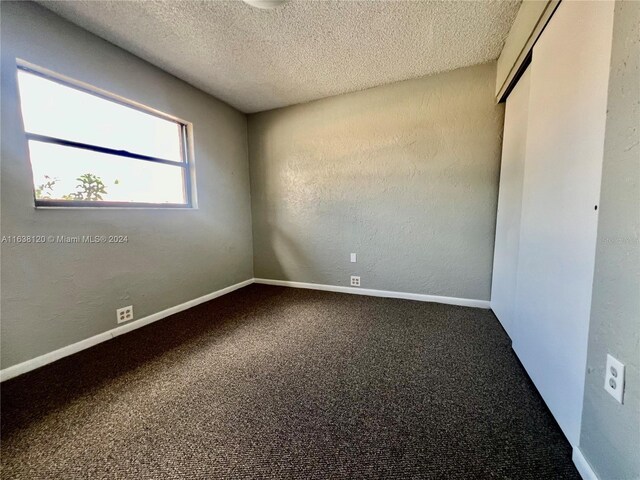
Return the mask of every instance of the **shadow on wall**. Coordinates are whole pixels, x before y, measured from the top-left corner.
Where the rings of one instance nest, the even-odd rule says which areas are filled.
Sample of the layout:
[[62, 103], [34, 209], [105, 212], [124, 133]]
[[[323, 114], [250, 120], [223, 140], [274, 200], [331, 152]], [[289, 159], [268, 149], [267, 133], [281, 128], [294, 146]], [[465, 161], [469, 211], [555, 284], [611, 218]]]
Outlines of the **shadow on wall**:
[[275, 224], [271, 224], [268, 230], [268, 240], [260, 243], [263, 245], [262, 258], [270, 258], [270, 264], [269, 266], [271, 273], [268, 278], [289, 281], [295, 281], [298, 274], [301, 270], [307, 271], [316, 278], [320, 272], [320, 277], [315, 281], [322, 283], [327, 280], [321, 275], [322, 269], [317, 267], [316, 263], [312, 262], [310, 257], [306, 255], [298, 243]]

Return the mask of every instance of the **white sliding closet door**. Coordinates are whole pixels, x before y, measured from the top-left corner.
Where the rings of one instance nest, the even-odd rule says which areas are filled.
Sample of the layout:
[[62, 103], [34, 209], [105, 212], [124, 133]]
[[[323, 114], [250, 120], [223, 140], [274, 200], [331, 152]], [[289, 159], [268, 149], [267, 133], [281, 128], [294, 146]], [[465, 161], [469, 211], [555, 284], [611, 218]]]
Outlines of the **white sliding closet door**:
[[530, 69], [527, 69], [509, 95], [506, 102], [499, 193], [497, 213], [491, 297], [491, 307], [507, 333], [513, 338], [514, 333], [515, 303], [522, 200], [522, 190], [525, 160], [529, 97]]
[[571, 444], [578, 445], [582, 408], [598, 213], [594, 208], [599, 203], [613, 19], [613, 1], [588, 2], [565, 0], [559, 6], [534, 48], [531, 67], [529, 113], [528, 118], [516, 295], [517, 316], [513, 330], [513, 347]]

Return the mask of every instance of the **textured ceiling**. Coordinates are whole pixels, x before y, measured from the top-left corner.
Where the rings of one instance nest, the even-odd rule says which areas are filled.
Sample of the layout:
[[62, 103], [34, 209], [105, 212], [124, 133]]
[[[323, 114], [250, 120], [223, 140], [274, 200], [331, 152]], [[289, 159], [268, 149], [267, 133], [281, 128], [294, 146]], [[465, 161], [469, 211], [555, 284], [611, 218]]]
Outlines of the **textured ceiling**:
[[263, 10], [251, 7], [240, 1], [138, 1], [134, 2], [73, 0], [39, 3], [75, 23], [247, 113], [275, 108], [489, 61], [497, 58], [519, 6], [519, 1], [332, 1], [291, 0], [275, 10]]

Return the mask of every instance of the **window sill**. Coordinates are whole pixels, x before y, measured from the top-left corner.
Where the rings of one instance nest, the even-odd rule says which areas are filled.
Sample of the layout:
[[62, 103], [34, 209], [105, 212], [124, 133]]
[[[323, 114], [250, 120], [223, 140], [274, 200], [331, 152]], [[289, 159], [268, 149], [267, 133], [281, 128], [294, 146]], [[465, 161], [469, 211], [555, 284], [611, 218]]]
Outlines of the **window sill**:
[[190, 207], [164, 207], [160, 206], [138, 207], [105, 206], [101, 207], [65, 206], [35, 206], [34, 210], [72, 210], [76, 211], [81, 210], [130, 210], [152, 210], [175, 211], [189, 211], [200, 210], [194, 206]]

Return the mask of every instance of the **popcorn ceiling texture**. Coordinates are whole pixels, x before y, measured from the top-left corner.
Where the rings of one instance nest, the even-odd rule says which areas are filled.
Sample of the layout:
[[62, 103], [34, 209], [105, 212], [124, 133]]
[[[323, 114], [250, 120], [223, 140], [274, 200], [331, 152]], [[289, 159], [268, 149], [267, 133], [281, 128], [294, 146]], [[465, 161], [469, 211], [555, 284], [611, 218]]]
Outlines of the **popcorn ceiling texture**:
[[75, 1], [38, 2], [56, 13], [247, 113], [271, 109], [495, 60], [498, 56], [521, 1], [444, 2], [434, 1], [317, 1], [292, 0], [275, 10], [259, 10], [239, 1], [160, 1], [128, 2], [83, 0]]

